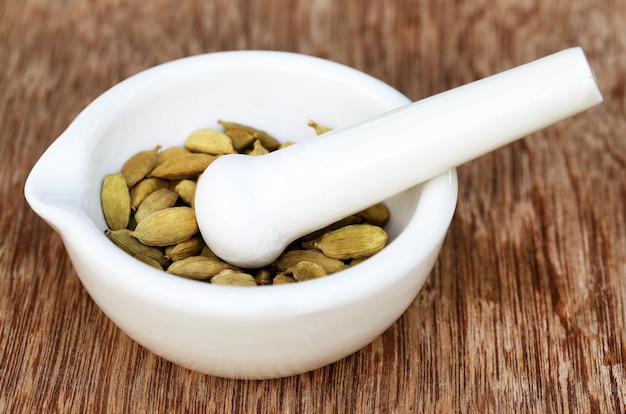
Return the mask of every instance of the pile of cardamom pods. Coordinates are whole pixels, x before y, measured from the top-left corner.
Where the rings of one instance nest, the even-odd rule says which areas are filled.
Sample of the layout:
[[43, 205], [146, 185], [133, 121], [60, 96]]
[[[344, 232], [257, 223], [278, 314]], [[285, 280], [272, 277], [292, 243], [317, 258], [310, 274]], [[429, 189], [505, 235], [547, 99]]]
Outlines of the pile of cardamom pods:
[[[194, 197], [197, 180], [202, 173], [215, 159], [226, 154], [236, 153], [260, 156], [292, 144], [288, 142], [283, 144], [265, 132], [249, 126], [220, 120], [223, 131], [208, 128], [193, 131], [186, 140], [184, 146], [163, 149], [159, 146], [136, 154], [126, 161], [119, 172], [104, 176], [101, 192], [101, 203], [107, 226], [105, 233], [114, 244], [142, 262], [171, 274], [216, 284], [251, 286], [300, 282], [333, 274], [361, 262], [384, 248], [388, 236], [383, 228], [389, 219], [389, 210], [381, 203], [301, 238], [290, 245], [274, 263], [259, 269], [240, 269], [218, 258], [204, 242], [199, 232], [194, 209]], [[331, 130], [310, 120], [309, 124], [319, 135]]]

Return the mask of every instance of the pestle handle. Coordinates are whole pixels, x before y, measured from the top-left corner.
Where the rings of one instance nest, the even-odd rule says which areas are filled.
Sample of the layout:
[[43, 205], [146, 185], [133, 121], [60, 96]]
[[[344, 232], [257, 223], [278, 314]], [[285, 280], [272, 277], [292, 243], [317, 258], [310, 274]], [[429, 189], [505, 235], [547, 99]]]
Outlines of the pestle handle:
[[603, 100], [595, 79], [581, 48], [571, 48], [509, 70], [393, 110], [353, 126], [332, 131], [315, 138], [260, 157], [230, 155], [222, 157], [209, 166], [198, 182], [195, 205], [200, 230], [209, 247], [224, 260], [242, 267], [260, 267], [274, 261], [284, 248], [295, 239], [392, 196], [417, 184], [545, 127], [599, 104]]

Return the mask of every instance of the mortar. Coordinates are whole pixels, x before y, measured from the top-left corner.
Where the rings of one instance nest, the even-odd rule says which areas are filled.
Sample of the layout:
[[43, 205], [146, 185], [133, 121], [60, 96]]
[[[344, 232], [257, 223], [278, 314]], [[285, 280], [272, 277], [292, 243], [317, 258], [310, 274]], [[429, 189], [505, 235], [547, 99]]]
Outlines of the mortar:
[[160, 145], [164, 148], [183, 145], [186, 136], [195, 129], [218, 126], [218, 118], [248, 124], [267, 131], [282, 140], [296, 142], [314, 138], [315, 133], [306, 123], [311, 119], [334, 128], [350, 125], [411, 102], [407, 97], [390, 86], [362, 72], [322, 59], [284, 52], [242, 51], [207, 54], [181, 59], [146, 70], [114, 86], [91, 103], [44, 153], [29, 175], [24, 192], [32, 208], [60, 234], [81, 283], [102, 311], [131, 338], [161, 357], [192, 370], [216, 376], [253, 379], [274, 378], [298, 374], [330, 364], [361, 349], [389, 328], [413, 301], [434, 266], [457, 202], [457, 178], [454, 169], [386, 200], [392, 218], [386, 227], [390, 239], [386, 248], [363, 263], [333, 275], [304, 283], [247, 288], [212, 285], [167, 274], [136, 260], [111, 243], [104, 234], [106, 226], [100, 204], [100, 188], [104, 175], [114, 172], [134, 153]]

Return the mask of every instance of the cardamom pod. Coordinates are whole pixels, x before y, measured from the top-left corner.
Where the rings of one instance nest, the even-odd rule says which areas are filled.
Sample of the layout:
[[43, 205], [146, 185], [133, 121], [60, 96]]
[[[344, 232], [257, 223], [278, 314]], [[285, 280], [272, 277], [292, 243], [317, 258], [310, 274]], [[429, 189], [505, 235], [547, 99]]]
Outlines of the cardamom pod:
[[195, 178], [207, 168], [217, 157], [212, 155], [201, 153], [188, 153], [171, 158], [166, 160], [162, 163], [157, 165], [149, 174], [149, 176], [174, 180], [181, 179]]
[[364, 257], [356, 258], [351, 260], [349, 264], [349, 267], [352, 267], [357, 265], [367, 260], [370, 256], [366, 256]]
[[262, 144], [260, 140], [256, 139], [253, 144], [252, 149], [247, 152], [247, 155], [254, 156], [258, 156], [268, 154], [269, 152]]
[[191, 152], [187, 148], [183, 147], [170, 147], [157, 153], [157, 165], [161, 164], [167, 160], [182, 155], [188, 154]]
[[214, 155], [234, 153], [233, 141], [228, 135], [214, 129], [207, 128], [193, 131], [184, 144], [187, 148], [193, 152], [199, 152]]
[[387, 207], [382, 203], [378, 203], [356, 214], [356, 216], [360, 218], [364, 221], [374, 225], [382, 227], [388, 223], [390, 217], [390, 213]]
[[290, 276], [280, 273], [274, 277], [273, 282], [272, 284], [276, 285], [292, 283], [296, 282], [296, 280]]
[[121, 172], [124, 176], [126, 180], [128, 188], [131, 188], [145, 177], [154, 167], [157, 161], [157, 153], [162, 146], [158, 145], [152, 150], [142, 151], [134, 155], [125, 162], [121, 168]]
[[206, 245], [204, 245], [201, 250], [200, 255], [211, 258], [217, 258], [217, 255]]
[[129, 190], [126, 183], [126, 180], [122, 173], [116, 173], [105, 176], [102, 186], [101, 193], [101, 203], [105, 219], [107, 224], [110, 229], [115, 230], [126, 228], [129, 222], [131, 211], [131, 202]]
[[305, 248], [313, 248], [321, 250], [324, 254], [330, 257], [342, 260], [371, 256], [384, 248], [387, 240], [387, 233], [380, 227], [369, 224], [356, 224], [343, 227], [325, 234], [321, 238], [301, 244]]
[[148, 216], [139, 222], [134, 230], [130, 234], [146, 245], [153, 246], [164, 246], [173, 245], [189, 239], [199, 231], [194, 210], [189, 207], [170, 207], [153, 213]]
[[186, 204], [193, 207], [197, 182], [189, 179], [185, 179], [180, 181], [175, 185], [174, 190]]
[[225, 129], [225, 133], [232, 139], [234, 150], [240, 153], [244, 153], [252, 144], [256, 139], [255, 134], [247, 130], [235, 128]]
[[167, 268], [167, 272], [173, 274], [183, 277], [199, 280], [209, 280], [214, 276], [227, 269], [233, 269], [233, 267], [227, 263], [217, 258], [210, 258], [202, 256], [192, 256], [174, 262]]
[[284, 252], [274, 263], [280, 271], [284, 271], [294, 266], [303, 261], [312, 262], [319, 265], [328, 273], [334, 273], [343, 270], [347, 267], [343, 261], [333, 258], [328, 257], [322, 252], [318, 250], [289, 250], [291, 251]]
[[188, 257], [195, 256], [200, 254], [204, 245], [204, 241], [199, 237], [192, 237], [190, 239], [171, 246], [167, 246], [165, 249], [165, 257], [171, 261], [176, 261], [184, 259]]
[[135, 238], [130, 235], [130, 230], [125, 229], [115, 230], [111, 230], [107, 229], [104, 234], [117, 246], [124, 251], [132, 256], [143, 255], [151, 258], [158, 262], [162, 267], [166, 267], [169, 263], [160, 248], [145, 245]]
[[[268, 149], [269, 151], [273, 151], [279, 148], [280, 142], [276, 139], [264, 131], [245, 125], [232, 122], [227, 122], [222, 120], [218, 120], [218, 123], [223, 126], [225, 133], [231, 137], [235, 141], [234, 135], [252, 137], [249, 143], [250, 145], [254, 139], [260, 140], [264, 148]], [[235, 145], [235, 150], [240, 151], [240, 149], [237, 149], [237, 145]]]
[[142, 180], [130, 189], [131, 205], [131, 210], [136, 210], [139, 205], [149, 194], [161, 188], [167, 188], [169, 184], [167, 180], [162, 179], [153, 177], [154, 178], [146, 178]]
[[221, 272], [215, 276], [210, 279], [211, 283], [214, 284], [234, 286], [258, 286], [253, 276], [249, 274], [235, 271], [228, 269]]
[[148, 195], [138, 207], [134, 215], [135, 220], [138, 224], [144, 219], [153, 213], [174, 206], [179, 197], [179, 194], [166, 188], [161, 188]]
[[133, 257], [157, 269], [162, 271], [163, 269], [159, 262], [152, 258], [148, 256], [142, 254], [138, 254]]
[[294, 266], [288, 269], [283, 273], [287, 274], [291, 274], [295, 280], [300, 282], [309, 280], [325, 276], [327, 276], [327, 272], [325, 271], [323, 267], [316, 263], [306, 261], [302, 261]]
[[308, 126], [313, 127], [317, 135], [321, 135], [332, 130], [333, 129], [325, 126], [323, 126], [312, 120], [308, 121]]

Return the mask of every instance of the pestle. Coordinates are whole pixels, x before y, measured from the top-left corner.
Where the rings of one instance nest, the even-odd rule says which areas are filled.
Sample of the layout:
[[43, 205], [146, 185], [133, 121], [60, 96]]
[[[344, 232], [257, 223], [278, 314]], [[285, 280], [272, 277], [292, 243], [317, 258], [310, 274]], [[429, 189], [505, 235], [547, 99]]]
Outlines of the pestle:
[[208, 246], [223, 260], [244, 268], [262, 267], [274, 261], [288, 244], [300, 237], [368, 207], [464, 163], [602, 102], [602, 97], [582, 49], [571, 48], [503, 72], [398, 108], [352, 126], [333, 130], [313, 139], [258, 157], [235, 154], [220, 157], [209, 166], [198, 181], [195, 199], [195, 208], [200, 231]]

